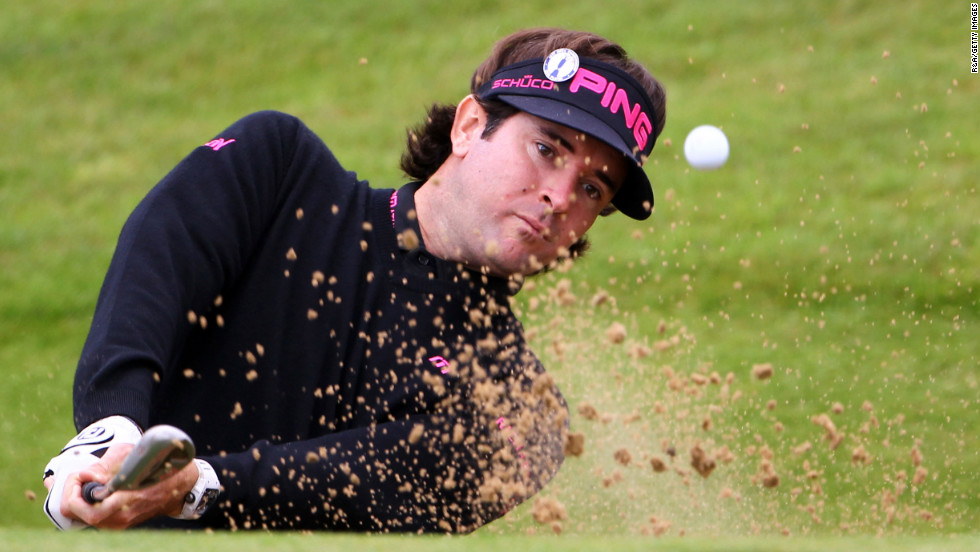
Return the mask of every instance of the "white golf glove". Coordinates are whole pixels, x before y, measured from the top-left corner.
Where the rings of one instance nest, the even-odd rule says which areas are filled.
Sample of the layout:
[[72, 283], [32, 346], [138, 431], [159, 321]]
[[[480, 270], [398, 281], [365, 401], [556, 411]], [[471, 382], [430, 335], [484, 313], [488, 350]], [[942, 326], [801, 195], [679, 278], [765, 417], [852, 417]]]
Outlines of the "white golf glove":
[[58, 529], [65, 530], [86, 528], [86, 524], [63, 516], [61, 512], [61, 503], [65, 484], [69, 475], [79, 472], [98, 461], [109, 447], [118, 444], [126, 443], [135, 445], [140, 439], [142, 433], [138, 426], [130, 419], [122, 416], [112, 416], [91, 424], [66, 444], [59, 455], [51, 459], [45, 468], [43, 478], [53, 477], [53, 484], [44, 503], [44, 512]]

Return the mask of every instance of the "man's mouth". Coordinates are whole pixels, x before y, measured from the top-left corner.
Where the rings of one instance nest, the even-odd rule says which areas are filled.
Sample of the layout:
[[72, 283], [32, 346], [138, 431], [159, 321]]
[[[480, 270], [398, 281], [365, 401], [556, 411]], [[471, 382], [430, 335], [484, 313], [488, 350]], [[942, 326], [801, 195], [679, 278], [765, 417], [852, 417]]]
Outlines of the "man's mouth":
[[528, 232], [538, 239], [549, 242], [553, 239], [550, 229], [535, 218], [522, 215], [517, 215], [517, 218], [524, 222], [528, 230]]

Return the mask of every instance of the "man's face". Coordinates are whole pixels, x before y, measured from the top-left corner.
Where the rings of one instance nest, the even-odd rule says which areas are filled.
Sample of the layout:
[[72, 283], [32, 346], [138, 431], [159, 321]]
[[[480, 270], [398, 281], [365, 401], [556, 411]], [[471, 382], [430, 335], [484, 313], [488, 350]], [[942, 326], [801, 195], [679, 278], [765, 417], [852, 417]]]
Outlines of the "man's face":
[[578, 131], [520, 112], [504, 120], [490, 137], [473, 140], [460, 164], [459, 205], [464, 207], [457, 220], [461, 253], [468, 264], [487, 267], [496, 275], [530, 274], [555, 260], [588, 230], [602, 210], [608, 206], [627, 174], [626, 158], [611, 147]]

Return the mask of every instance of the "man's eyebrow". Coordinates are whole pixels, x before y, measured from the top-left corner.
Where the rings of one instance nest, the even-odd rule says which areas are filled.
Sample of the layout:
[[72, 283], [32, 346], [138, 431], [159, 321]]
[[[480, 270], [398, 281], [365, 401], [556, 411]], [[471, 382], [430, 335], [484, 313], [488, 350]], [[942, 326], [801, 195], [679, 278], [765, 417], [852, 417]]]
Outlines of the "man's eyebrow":
[[[561, 135], [553, 129], [545, 127], [542, 130], [546, 136], [555, 141], [561, 146], [573, 154], [575, 153], [575, 149], [573, 145]], [[594, 169], [594, 172], [599, 179], [606, 185], [611, 194], [616, 194], [618, 187], [605, 170], [601, 169]]]
[[555, 131], [547, 127], [542, 129], [546, 136], [551, 139], [559, 143], [563, 148], [567, 149], [571, 153], [575, 154], [575, 149], [573, 145], [569, 142], [561, 135]]

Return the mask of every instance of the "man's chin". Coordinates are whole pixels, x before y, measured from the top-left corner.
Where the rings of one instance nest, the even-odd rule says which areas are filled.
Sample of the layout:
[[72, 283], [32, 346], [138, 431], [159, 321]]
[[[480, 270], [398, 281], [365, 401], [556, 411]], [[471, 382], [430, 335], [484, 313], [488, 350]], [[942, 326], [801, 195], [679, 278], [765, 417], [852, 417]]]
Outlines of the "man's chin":
[[505, 241], [500, 247], [488, 248], [486, 252], [487, 256], [484, 260], [487, 266], [485, 270], [496, 276], [507, 277], [517, 274], [524, 276], [536, 274], [548, 268], [550, 264], [555, 262], [559, 256], [557, 251], [552, 251], [550, 247], [535, 254], [530, 251], [542, 248], [530, 248], [526, 242], [518, 240], [511, 242]]
[[550, 255], [546, 258], [542, 259], [534, 255], [530, 255], [520, 261], [500, 266], [494, 271], [499, 275], [514, 276], [512, 275], [531, 276], [540, 273], [550, 268], [557, 259], [557, 255]]

